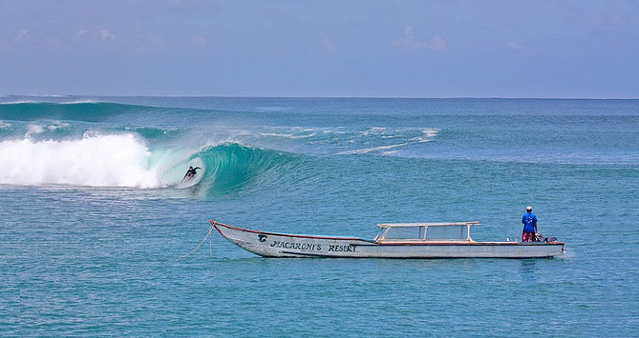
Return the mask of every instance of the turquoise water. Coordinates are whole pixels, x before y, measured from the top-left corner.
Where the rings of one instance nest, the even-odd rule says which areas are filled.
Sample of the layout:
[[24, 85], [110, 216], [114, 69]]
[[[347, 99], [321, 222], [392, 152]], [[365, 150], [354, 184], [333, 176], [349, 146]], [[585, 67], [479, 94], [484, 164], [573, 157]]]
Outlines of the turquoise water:
[[[637, 202], [639, 198], [639, 100], [226, 98], [82, 97], [2, 97], [0, 101], [0, 309], [0, 336], [288, 337], [453, 336], [635, 336], [639, 330]], [[513, 240], [521, 235], [520, 219], [526, 205], [534, 206], [542, 233], [566, 242], [567, 254], [559, 258], [532, 260], [477, 259], [431, 260], [268, 259], [257, 257], [225, 241], [218, 234], [184, 259], [207, 236], [209, 219], [243, 227], [280, 232], [372, 238], [381, 222], [482, 221], [472, 234], [475, 240]], [[191, 187], [179, 183], [189, 165], [201, 166], [201, 181]]]

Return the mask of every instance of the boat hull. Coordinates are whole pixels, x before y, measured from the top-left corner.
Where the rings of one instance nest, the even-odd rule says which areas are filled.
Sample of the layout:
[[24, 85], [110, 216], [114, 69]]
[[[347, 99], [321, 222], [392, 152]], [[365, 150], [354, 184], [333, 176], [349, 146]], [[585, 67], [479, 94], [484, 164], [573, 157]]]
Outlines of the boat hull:
[[246, 250], [264, 257], [321, 257], [344, 258], [426, 258], [430, 259], [441, 258], [540, 258], [557, 256], [564, 254], [564, 243], [560, 242], [548, 243], [488, 242], [461, 241], [449, 242], [409, 242], [379, 243], [358, 238], [296, 235], [257, 231], [227, 225], [214, 221], [210, 221], [217, 231], [228, 240]]

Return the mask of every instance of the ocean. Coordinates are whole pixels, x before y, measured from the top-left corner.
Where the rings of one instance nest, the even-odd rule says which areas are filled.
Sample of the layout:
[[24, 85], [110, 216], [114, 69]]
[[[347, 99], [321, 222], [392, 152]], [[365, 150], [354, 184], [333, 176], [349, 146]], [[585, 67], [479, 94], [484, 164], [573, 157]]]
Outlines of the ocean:
[[[0, 337], [426, 337], [457, 336], [620, 337], [639, 336], [639, 140], [639, 100], [519, 99], [268, 98], [182, 97], [36, 97], [0, 96]], [[521, 239], [521, 217], [527, 205], [533, 206], [541, 233], [566, 242], [566, 255], [551, 259], [463, 259], [445, 260], [331, 259], [279, 259], [258, 257], [224, 240], [216, 232], [208, 239], [209, 220], [263, 231], [372, 238], [379, 222], [482, 221], [473, 231], [475, 241]], [[196, 184], [180, 184], [188, 166], [200, 167]]]

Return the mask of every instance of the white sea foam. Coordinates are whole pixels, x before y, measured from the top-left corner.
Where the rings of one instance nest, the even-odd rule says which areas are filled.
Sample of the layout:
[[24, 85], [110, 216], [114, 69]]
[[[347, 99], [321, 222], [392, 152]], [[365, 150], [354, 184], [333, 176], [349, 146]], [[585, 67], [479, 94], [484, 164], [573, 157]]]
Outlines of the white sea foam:
[[56, 141], [51, 140], [34, 142], [30, 139], [6, 141], [0, 142], [0, 184], [27, 185], [56, 184], [103, 187], [123, 187], [156, 188], [161, 186], [156, 170], [148, 165], [152, 154], [144, 143], [133, 134], [120, 134], [85, 137], [78, 140]]
[[80, 100], [76, 100], [65, 102], [61, 102], [58, 104], [65, 105], [84, 104], [91, 104], [104, 103], [105, 101], [94, 100], [88, 99], [78, 99]]
[[67, 123], [65, 123], [60, 121], [56, 121], [53, 123], [48, 125], [47, 128], [47, 129], [52, 131], [55, 130], [59, 129], [68, 128], [70, 125]]
[[421, 135], [410, 140], [410, 141], [414, 141], [418, 143], [423, 143], [432, 141], [438, 134], [439, 130], [426, 128], [421, 130], [422, 134], [423, 135]]
[[43, 134], [46, 130], [50, 131], [54, 131], [60, 129], [68, 128], [70, 124], [58, 121], [54, 121], [53, 123], [45, 124], [44, 125], [40, 124], [29, 124], [27, 128], [27, 133], [26, 131], [25, 137], [29, 137], [32, 135]]
[[36, 104], [43, 103], [43, 101], [34, 100], [30, 100], [24, 99], [25, 100], [20, 100], [5, 102], [0, 102], [0, 105], [8, 105], [25, 104]]
[[290, 133], [286, 134], [282, 133], [260, 133], [259, 136], [268, 137], [282, 138], [293, 139], [301, 139], [310, 138], [316, 136], [316, 134], [315, 133], [305, 134], [296, 134]]
[[32, 124], [28, 126], [25, 136], [28, 137], [31, 135], [33, 135], [40, 134], [44, 132], [44, 128], [43, 127], [39, 125], [34, 125]]
[[431, 139], [437, 136], [439, 132], [439, 130], [437, 129], [426, 128], [421, 130], [425, 137], [429, 139]]
[[378, 146], [342, 151], [338, 153], [339, 155], [360, 154], [377, 153], [383, 155], [394, 155], [398, 154], [397, 148], [399, 148], [415, 144], [430, 142], [438, 135], [439, 130], [430, 128], [418, 129], [412, 128], [395, 130], [386, 128], [382, 128], [374, 127], [361, 132], [356, 139], [352, 139], [350, 143], [358, 144], [360, 136], [364, 138], [364, 143], [368, 143], [375, 139], [383, 140], [386, 142], [389, 140], [397, 140], [401, 143], [378, 145]]

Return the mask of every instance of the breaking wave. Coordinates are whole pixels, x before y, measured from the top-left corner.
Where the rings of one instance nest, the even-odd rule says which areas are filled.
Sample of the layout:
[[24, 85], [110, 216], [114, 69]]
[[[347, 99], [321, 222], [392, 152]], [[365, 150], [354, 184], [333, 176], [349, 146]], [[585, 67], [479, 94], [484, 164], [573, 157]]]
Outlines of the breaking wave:
[[[35, 140], [28, 137], [18, 140], [5, 140], [0, 142], [0, 185], [33, 186], [62, 185], [88, 187], [114, 187], [144, 189], [190, 189], [204, 196], [220, 194], [271, 185], [286, 176], [282, 171], [296, 162], [296, 155], [273, 150], [247, 146], [232, 142], [212, 143], [199, 146], [176, 143], [148, 146], [148, 140], [133, 132], [102, 135], [91, 135], [87, 133], [80, 139], [46, 140]], [[197, 185], [183, 185], [181, 181], [189, 165], [199, 167]]]
[[116, 135], [88, 136], [78, 140], [49, 140], [35, 141], [29, 138], [25, 138], [21, 140], [7, 140], [0, 142], [0, 184], [23, 185], [62, 184], [80, 186], [157, 188], [163, 185], [158, 179], [157, 167], [152, 166], [153, 154], [144, 143], [134, 134]]

